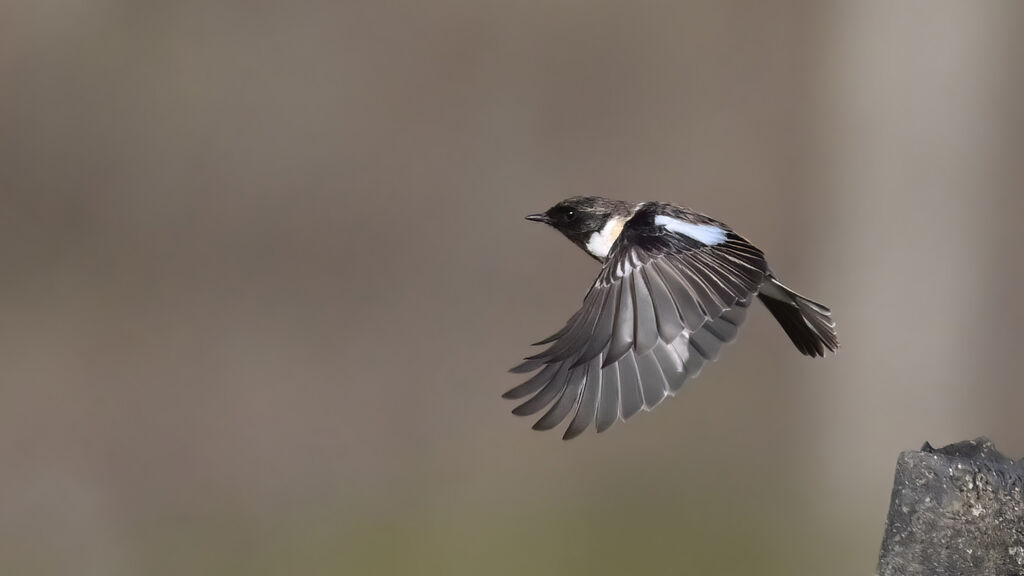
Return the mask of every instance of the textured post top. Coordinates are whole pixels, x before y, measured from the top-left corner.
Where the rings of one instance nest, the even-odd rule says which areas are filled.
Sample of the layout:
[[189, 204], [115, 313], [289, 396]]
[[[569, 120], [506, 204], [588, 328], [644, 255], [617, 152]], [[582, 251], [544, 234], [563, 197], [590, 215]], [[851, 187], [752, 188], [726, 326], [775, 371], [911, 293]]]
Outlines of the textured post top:
[[899, 457], [878, 568], [880, 576], [1024, 575], [1024, 459], [1016, 463], [1000, 453], [987, 438], [979, 438], [936, 449], [926, 442], [920, 451], [904, 451]]

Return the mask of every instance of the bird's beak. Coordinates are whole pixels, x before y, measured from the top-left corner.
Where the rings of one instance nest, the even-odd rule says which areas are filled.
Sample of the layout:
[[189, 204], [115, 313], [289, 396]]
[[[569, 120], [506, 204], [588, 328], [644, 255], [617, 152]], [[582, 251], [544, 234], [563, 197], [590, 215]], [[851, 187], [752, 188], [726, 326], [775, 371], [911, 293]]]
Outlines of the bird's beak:
[[542, 213], [533, 214], [526, 216], [527, 220], [549, 224], [551, 223], [551, 219], [546, 214]]

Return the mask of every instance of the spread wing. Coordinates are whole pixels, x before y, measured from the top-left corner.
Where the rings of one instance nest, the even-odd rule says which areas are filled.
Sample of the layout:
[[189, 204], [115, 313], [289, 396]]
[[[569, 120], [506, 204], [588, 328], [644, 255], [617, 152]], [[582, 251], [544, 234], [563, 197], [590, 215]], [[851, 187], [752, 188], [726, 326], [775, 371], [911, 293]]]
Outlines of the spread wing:
[[512, 411], [518, 415], [531, 415], [548, 408], [533, 427], [544, 431], [573, 416], [562, 438], [574, 438], [595, 422], [598, 433], [607, 429], [618, 419], [626, 420], [641, 410], [649, 410], [674, 393], [689, 379], [697, 375], [705, 362], [716, 359], [722, 344], [733, 340], [751, 302], [768, 271], [762, 252], [720, 222], [673, 206], [648, 203], [627, 222], [582, 305], [561, 330], [537, 344], [550, 344], [546, 349], [510, 370], [516, 373], [539, 372], [503, 396], [512, 400], [530, 397]]

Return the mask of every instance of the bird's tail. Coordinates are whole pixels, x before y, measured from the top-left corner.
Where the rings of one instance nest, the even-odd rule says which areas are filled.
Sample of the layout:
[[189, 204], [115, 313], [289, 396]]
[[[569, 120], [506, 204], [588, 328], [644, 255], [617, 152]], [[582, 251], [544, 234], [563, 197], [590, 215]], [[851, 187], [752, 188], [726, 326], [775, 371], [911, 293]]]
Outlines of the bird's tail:
[[831, 311], [825, 306], [801, 296], [782, 284], [773, 276], [769, 276], [760, 288], [758, 296], [782, 327], [800, 352], [811, 357], [824, 356], [826, 349], [833, 353], [838, 349], [839, 345], [835, 322], [831, 319]]

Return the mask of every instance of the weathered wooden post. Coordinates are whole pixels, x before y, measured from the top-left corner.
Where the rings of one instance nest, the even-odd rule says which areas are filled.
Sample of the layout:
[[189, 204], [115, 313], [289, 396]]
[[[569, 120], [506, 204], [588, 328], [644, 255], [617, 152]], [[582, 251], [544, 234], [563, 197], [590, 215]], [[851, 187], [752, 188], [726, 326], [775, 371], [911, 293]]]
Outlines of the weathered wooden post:
[[920, 451], [906, 451], [899, 456], [878, 570], [880, 576], [939, 576], [982, 575], [1003, 576], [1024, 575], [1024, 459], [1016, 463], [998, 452], [988, 439], [980, 438], [935, 449], [926, 443]]

